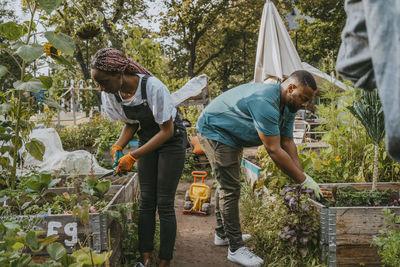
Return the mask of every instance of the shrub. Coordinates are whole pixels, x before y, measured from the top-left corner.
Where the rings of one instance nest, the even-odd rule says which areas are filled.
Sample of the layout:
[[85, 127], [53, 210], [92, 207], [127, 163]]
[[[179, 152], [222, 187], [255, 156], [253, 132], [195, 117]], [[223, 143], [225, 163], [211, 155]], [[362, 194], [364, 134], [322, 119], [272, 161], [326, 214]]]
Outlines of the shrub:
[[377, 247], [378, 253], [382, 258], [382, 262], [387, 266], [400, 266], [400, 216], [396, 216], [396, 214], [391, 212], [389, 209], [384, 209], [383, 212], [385, 220], [385, 228], [379, 231], [379, 235], [374, 237], [373, 245]]
[[[281, 195], [274, 193], [265, 193], [260, 195], [255, 192], [248, 185], [243, 187], [243, 192], [241, 202], [241, 215], [243, 228], [244, 232], [251, 234], [252, 238], [249, 242], [250, 246], [256, 254], [263, 257], [265, 262], [269, 267], [274, 266], [320, 266], [318, 258], [319, 252], [317, 238], [319, 231], [318, 221], [315, 214], [311, 210], [305, 209], [299, 212], [307, 203], [308, 196], [301, 190], [295, 189], [285, 192], [285, 196], [291, 194], [298, 204], [297, 208], [293, 209], [293, 200], [291, 205], [287, 205], [290, 200], [286, 200]], [[308, 217], [307, 222], [304, 221], [304, 217]]]

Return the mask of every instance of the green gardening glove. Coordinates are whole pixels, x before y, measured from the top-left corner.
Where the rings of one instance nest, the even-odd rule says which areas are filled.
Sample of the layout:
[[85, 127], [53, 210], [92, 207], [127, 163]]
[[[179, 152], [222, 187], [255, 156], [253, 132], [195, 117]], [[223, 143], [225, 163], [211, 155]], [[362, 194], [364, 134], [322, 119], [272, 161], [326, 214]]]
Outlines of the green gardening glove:
[[113, 168], [117, 167], [119, 163], [118, 164], [119, 159], [123, 157], [124, 155], [122, 151], [123, 148], [122, 147], [117, 145], [113, 145], [110, 149], [110, 153], [112, 157], [112, 164], [113, 162], [112, 168]]
[[317, 183], [307, 174], [305, 173], [303, 174], [307, 177], [306, 178], [301, 185], [302, 188], [307, 188], [313, 190], [315, 194], [316, 199], [319, 200], [320, 200], [322, 196], [323, 199], [323, 195], [321, 190]]

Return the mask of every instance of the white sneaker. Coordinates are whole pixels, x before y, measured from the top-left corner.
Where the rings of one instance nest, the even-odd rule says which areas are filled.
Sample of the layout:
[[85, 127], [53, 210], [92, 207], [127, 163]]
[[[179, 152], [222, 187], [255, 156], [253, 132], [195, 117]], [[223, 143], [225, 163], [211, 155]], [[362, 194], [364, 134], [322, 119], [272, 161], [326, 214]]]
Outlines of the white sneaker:
[[[217, 234], [215, 234], [214, 243], [215, 245], [220, 246], [225, 246], [229, 245], [229, 241], [227, 237], [223, 238], [225, 239], [220, 238]], [[251, 237], [251, 235], [249, 234], [242, 234], [242, 237], [243, 241], [246, 241], [250, 239]]]
[[242, 265], [248, 267], [260, 267], [264, 262], [261, 258], [249, 251], [247, 247], [242, 247], [233, 252], [232, 253], [229, 247], [228, 250], [228, 254], [227, 259], [231, 261]]

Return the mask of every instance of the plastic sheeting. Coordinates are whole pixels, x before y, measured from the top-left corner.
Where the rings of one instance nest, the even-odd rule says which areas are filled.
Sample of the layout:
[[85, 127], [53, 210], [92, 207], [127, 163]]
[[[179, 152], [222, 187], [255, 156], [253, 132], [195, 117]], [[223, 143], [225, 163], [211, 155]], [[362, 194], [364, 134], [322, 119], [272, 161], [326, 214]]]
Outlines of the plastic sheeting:
[[184, 101], [189, 98], [198, 95], [203, 91], [201, 90], [207, 86], [207, 75], [203, 74], [201, 75], [193, 78], [188, 82], [181, 88], [175, 92], [171, 94], [175, 106], [176, 106]]
[[94, 174], [103, 174], [109, 172], [110, 170], [101, 167], [93, 155], [86, 151], [82, 150], [72, 151], [73, 152], [64, 151], [62, 145], [61, 140], [57, 132], [54, 128], [45, 128], [43, 129], [35, 129], [31, 132], [30, 137], [40, 140], [45, 146], [46, 150], [42, 162], [35, 159], [27, 153], [24, 164], [25, 167], [34, 167], [39, 171], [60, 171], [60, 173], [77, 175], [81, 174], [86, 175], [91, 173], [91, 167], [93, 170]]

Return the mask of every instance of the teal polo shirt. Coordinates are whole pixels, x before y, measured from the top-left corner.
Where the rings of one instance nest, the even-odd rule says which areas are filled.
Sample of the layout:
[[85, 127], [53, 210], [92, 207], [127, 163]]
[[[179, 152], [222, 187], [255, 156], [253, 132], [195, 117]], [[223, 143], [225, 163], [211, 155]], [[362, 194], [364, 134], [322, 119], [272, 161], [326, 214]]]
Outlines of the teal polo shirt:
[[269, 136], [284, 135], [282, 136], [293, 137], [293, 125], [296, 113], [291, 113], [286, 106], [283, 114], [280, 114], [280, 84], [249, 83], [231, 89], [215, 98], [202, 112], [197, 122], [197, 131], [206, 138], [211, 139], [236, 148], [255, 146], [260, 146], [262, 142], [258, 135], [257, 131]]

